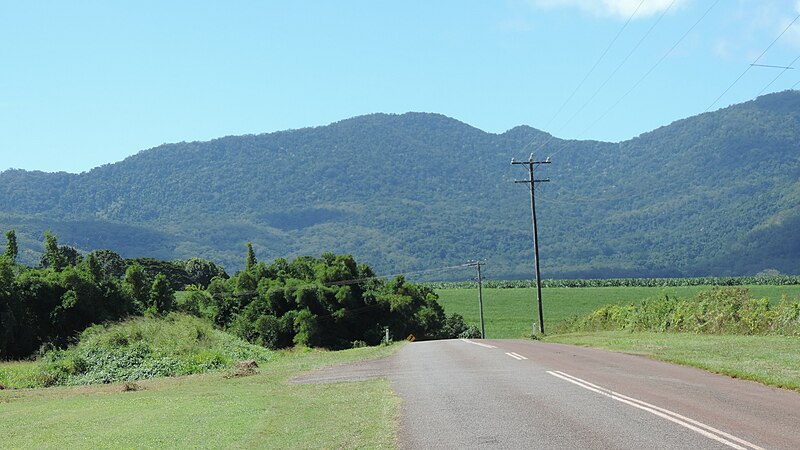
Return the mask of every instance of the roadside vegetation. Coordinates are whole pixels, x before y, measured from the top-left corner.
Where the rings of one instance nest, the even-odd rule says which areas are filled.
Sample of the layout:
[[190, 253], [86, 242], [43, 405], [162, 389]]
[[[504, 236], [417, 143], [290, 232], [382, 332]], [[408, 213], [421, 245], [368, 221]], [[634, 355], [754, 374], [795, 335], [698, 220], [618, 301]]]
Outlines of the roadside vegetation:
[[416, 340], [476, 336], [478, 330], [467, 325], [459, 314], [446, 315], [433, 290], [406, 281], [401, 275], [388, 281], [375, 277], [370, 267], [356, 262], [351, 256], [326, 253], [319, 258], [301, 257], [289, 261], [280, 257], [270, 264], [257, 261], [252, 246], [248, 243], [245, 269], [230, 277], [216, 264], [198, 258], [169, 262], [146, 259], [125, 260], [111, 250], [94, 251], [84, 256], [71, 247], [58, 245], [55, 235], [45, 233], [44, 252], [38, 268], [16, 264], [17, 248], [14, 230], [7, 232], [7, 247], [0, 259], [0, 360], [36, 359], [35, 368], [23, 362], [0, 369], [0, 387], [44, 387], [60, 385], [125, 382], [164, 376], [187, 375], [232, 367], [238, 360], [268, 361], [269, 350], [297, 346], [339, 349], [377, 345], [386, 340], [400, 340], [413, 335]]
[[[560, 287], [543, 288], [543, 306], [545, 321], [545, 329], [549, 335], [567, 331], [566, 326], [606, 305], [636, 305], [649, 298], [692, 298], [702, 292], [710, 290], [713, 286], [680, 286], [668, 287], [630, 286], [626, 287], [578, 287], [574, 288]], [[531, 288], [485, 288], [483, 292], [486, 338], [520, 338], [531, 335], [534, 318], [538, 315], [536, 303], [536, 290]], [[439, 301], [447, 314], [459, 314], [469, 325], [480, 325], [478, 298], [478, 292], [473, 281], [471, 288], [453, 289], [436, 289]], [[742, 287], [747, 289], [754, 298], [767, 298], [771, 304], [779, 304], [783, 295], [793, 298], [800, 298], [800, 285], [748, 285]]]
[[141, 317], [114, 324], [91, 326], [82, 333], [77, 344], [64, 350], [54, 349], [46, 351], [36, 362], [0, 364], [0, 384], [7, 388], [30, 388], [60, 385], [80, 385], [131, 382], [159, 377], [186, 375], [229, 369], [241, 360], [255, 361], [259, 366], [267, 363], [273, 357], [270, 350], [245, 342], [240, 339], [216, 329], [207, 322], [184, 314], [172, 313], [163, 318]]
[[682, 332], [698, 334], [715, 334], [776, 335], [793, 336], [800, 335], [800, 303], [784, 295], [778, 303], [773, 305], [768, 298], [754, 298], [746, 288], [721, 288], [717, 287], [707, 291], [701, 292], [692, 298], [671, 297], [667, 295], [642, 301], [641, 303], [624, 305], [612, 304], [604, 306], [583, 317], [570, 320], [560, 328], [561, 332], [574, 332], [608, 330], [648, 331], [655, 332]]

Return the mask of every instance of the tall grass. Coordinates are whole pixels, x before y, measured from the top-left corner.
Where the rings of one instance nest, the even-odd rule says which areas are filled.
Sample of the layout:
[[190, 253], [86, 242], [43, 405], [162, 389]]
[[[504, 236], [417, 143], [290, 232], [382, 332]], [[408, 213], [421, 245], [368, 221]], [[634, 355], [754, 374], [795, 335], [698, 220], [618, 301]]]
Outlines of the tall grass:
[[29, 377], [20, 387], [45, 387], [57, 385], [79, 385], [133, 381], [158, 377], [194, 374], [232, 367], [238, 360], [251, 359], [261, 362], [269, 361], [271, 354], [269, 350], [249, 344], [233, 336], [218, 330], [202, 319], [182, 314], [171, 314], [164, 318], [142, 317], [111, 325], [97, 325], [89, 328], [82, 333], [78, 344], [66, 350], [53, 349], [44, 353], [37, 363], [33, 383]]
[[775, 335], [800, 335], [800, 303], [784, 295], [779, 303], [772, 303], [766, 298], [752, 298], [747, 288], [717, 288], [702, 292], [691, 298], [681, 298], [666, 296], [646, 300], [638, 304], [614, 304], [606, 305], [581, 318], [572, 321], [562, 326], [560, 331], [572, 332], [583, 331], [618, 330], [662, 332], [682, 332], [712, 334]]

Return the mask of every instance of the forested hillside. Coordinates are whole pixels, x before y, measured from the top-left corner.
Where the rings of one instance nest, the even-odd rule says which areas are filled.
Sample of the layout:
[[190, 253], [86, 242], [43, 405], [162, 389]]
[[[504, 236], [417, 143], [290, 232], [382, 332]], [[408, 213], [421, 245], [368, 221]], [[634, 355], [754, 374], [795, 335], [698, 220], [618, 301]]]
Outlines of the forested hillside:
[[380, 275], [407, 272], [412, 279], [465, 279], [474, 275], [468, 270], [437, 270], [479, 257], [488, 260], [487, 275], [492, 278], [525, 278], [533, 276], [528, 186], [512, 182], [528, 175], [522, 167], [509, 165], [511, 158], [552, 157], [552, 164], [537, 169], [552, 182], [536, 185], [543, 277], [681, 276], [754, 274], [765, 269], [800, 274], [800, 91], [788, 91], [683, 120], [620, 143], [560, 140], [528, 126], [516, 127], [503, 134], [490, 134], [439, 114], [365, 115], [321, 127], [159, 146], [82, 174], [47, 173], [10, 170], [0, 173], [0, 229], [16, 229], [20, 245], [20, 261], [38, 262], [43, 232], [51, 229], [61, 242], [85, 251], [111, 247], [126, 257], [187, 258], [197, 256], [223, 264], [231, 274], [241, 268], [243, 243], [251, 241], [262, 260], [332, 252], [349, 254], [372, 265]]

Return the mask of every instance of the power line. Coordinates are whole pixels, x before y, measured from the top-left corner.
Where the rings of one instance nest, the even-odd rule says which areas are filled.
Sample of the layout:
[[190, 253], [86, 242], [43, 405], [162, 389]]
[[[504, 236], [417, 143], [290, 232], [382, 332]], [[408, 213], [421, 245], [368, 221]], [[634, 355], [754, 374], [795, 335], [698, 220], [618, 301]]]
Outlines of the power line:
[[[352, 285], [365, 283], [374, 280], [381, 280], [400, 276], [419, 275], [445, 271], [467, 267], [467, 265], [461, 264], [462, 265], [449, 266], [416, 271], [367, 277], [352, 279], [335, 281], [322, 283], [317, 281], [307, 281], [302, 284], [280, 286], [269, 288], [275, 292], [281, 292], [289, 290], [293, 290], [312, 287], [328, 287]], [[234, 293], [230, 295], [241, 297], [259, 294], [257, 290], [247, 290]], [[222, 297], [222, 294], [210, 294], [214, 297]]]
[[735, 79], [731, 85], [726, 89], [708, 106], [704, 112], [708, 112], [741, 78], [753, 67], [758, 63], [758, 62], [767, 52], [789, 29], [799, 18], [800, 20], [800, 14], [798, 14], [789, 24], [770, 44], [756, 59], [752, 64], [748, 65], [741, 75]]
[[781, 72], [771, 81], [759, 92], [757, 96], [759, 96], [763, 93], [788, 70], [793, 69], [792, 65], [796, 63], [800, 58], [799, 54], [798, 57], [793, 60], [789, 65], [785, 67], [773, 66], [763, 66], [766, 67], [782, 68]]
[[[551, 123], [555, 120], [584, 84], [616, 42], [620, 36], [638, 12], [646, 0], [642, 0], [611, 41], [580, 82], [551, 118], [545, 125], [545, 129], [548, 129]], [[553, 139], [553, 134], [540, 146], [543, 147]], [[525, 151], [529, 145], [533, 144], [533, 138], [528, 144], [524, 146], [522, 150]]]
[[716, 0], [694, 24], [684, 33], [662, 57], [653, 65], [650, 68], [638, 81], [631, 86], [629, 90], [622, 95], [616, 102], [590, 125], [584, 132], [592, 128], [603, 119], [631, 93], [635, 88], [661, 64], [688, 35], [708, 14], [719, 2], [721, 0]]
[[583, 111], [607, 84], [625, 64], [646, 39], [660, 22], [666, 14], [672, 7], [676, 0], [672, 0], [668, 7], [662, 12], [648, 30], [620, 63], [590, 97], [567, 121], [564, 126], [568, 125], [578, 115]]
[[[647, 77], [670, 55], [685, 38], [689, 35], [720, 1], [721, 0], [716, 0], [700, 17], [692, 26], [688, 29], [683, 34], [661, 58], [654, 64], [650, 68], [647, 72], [640, 77], [638, 81], [631, 86], [625, 94], [621, 97], [607, 110], [587, 127], [582, 130], [580, 134], [584, 133], [596, 125], [599, 121], [603, 119]], [[548, 156], [552, 158], [556, 154], [565, 149], [569, 143], [565, 143]], [[662, 15], [662, 16], [668, 11], [666, 9]]]
[[770, 68], [789, 69], [794, 69], [791, 65], [789, 66], [766, 65], [764, 64], [750, 64], [751, 66], [758, 67]]

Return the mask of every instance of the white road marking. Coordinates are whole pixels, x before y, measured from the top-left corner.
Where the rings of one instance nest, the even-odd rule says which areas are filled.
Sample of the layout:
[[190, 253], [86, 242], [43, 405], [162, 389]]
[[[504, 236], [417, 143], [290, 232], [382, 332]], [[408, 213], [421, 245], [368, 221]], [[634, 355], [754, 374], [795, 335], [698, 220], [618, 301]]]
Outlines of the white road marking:
[[492, 345], [486, 344], [481, 343], [477, 342], [467, 339], [459, 339], [462, 341], [471, 344], [487, 348], [497, 348], [497, 347]]
[[528, 358], [513, 352], [506, 352], [505, 354], [517, 360], [523, 360], [528, 359]]
[[589, 382], [560, 371], [547, 371], [547, 373], [584, 388], [602, 395], [645, 411], [673, 422], [709, 438], [715, 440], [732, 448], [743, 450], [764, 450], [763, 448], [725, 432], [674, 412], [610, 390], [593, 384]]

